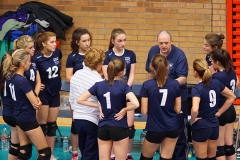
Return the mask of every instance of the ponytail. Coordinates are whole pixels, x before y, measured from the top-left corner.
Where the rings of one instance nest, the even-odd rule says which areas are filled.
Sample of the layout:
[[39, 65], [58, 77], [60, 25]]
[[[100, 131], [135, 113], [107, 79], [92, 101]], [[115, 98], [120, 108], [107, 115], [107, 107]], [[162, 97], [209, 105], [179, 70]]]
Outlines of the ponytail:
[[158, 54], [153, 57], [151, 62], [151, 66], [155, 73], [155, 78], [157, 82], [159, 88], [160, 87], [164, 87], [162, 86], [166, 83], [166, 79], [168, 75], [168, 65], [166, 57], [163, 56]]
[[108, 79], [108, 83], [109, 85], [113, 85], [114, 81], [114, 78], [122, 71], [124, 71], [125, 66], [125, 62], [120, 58], [113, 58], [109, 63], [107, 69]]
[[212, 75], [207, 63], [206, 60], [196, 59], [195, 61], [194, 59], [193, 66], [194, 72], [195, 70], [198, 74], [201, 79], [202, 77], [202, 81], [204, 85], [205, 86], [206, 86], [210, 84], [210, 81], [212, 77]]

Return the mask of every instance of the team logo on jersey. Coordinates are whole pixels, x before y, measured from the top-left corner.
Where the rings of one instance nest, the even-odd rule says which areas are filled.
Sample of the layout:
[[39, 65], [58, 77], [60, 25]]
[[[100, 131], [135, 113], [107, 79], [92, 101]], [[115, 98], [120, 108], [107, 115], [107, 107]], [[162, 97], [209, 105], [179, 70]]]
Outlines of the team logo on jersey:
[[173, 69], [174, 68], [173, 63], [170, 63], [169, 61], [169, 69]]
[[42, 56], [41, 55], [36, 58], [38, 59], [42, 57]]
[[130, 57], [125, 57], [125, 62], [128, 64], [130, 64]]
[[36, 63], [32, 62], [31, 64], [33, 69], [37, 70], [36, 69]]
[[111, 53], [110, 51], [109, 56], [112, 55], [112, 51]]
[[55, 65], [59, 64], [59, 59], [60, 58], [57, 57], [53, 58], [53, 60], [55, 64]]

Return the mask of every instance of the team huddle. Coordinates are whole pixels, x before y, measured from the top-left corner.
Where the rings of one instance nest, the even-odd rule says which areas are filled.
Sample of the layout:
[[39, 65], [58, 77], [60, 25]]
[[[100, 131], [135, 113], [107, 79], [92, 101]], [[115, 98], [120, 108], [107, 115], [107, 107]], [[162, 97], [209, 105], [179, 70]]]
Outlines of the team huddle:
[[[233, 145], [233, 125], [236, 118], [236, 113], [232, 103], [235, 99], [234, 91], [238, 83], [238, 78], [233, 68], [232, 61], [228, 52], [222, 48], [224, 36], [211, 33], [205, 36], [203, 49], [207, 60], [196, 59], [193, 63], [193, 75], [198, 82], [191, 90], [192, 106], [187, 106], [188, 91], [187, 87], [188, 65], [187, 59], [183, 51], [172, 44], [171, 34], [163, 29], [157, 36], [157, 44], [150, 49], [147, 57], [145, 69], [148, 73], [148, 79], [144, 82], [140, 91], [141, 103], [141, 114], [147, 114], [146, 129], [147, 133], [144, 140], [140, 160], [151, 160], [161, 144], [160, 155], [160, 160], [187, 160], [188, 148], [188, 137], [187, 133], [188, 119], [188, 107], [191, 107], [191, 122], [192, 140], [197, 160], [236, 160], [235, 149]], [[120, 28], [112, 29], [108, 51], [105, 52], [99, 49], [91, 48], [92, 36], [88, 30], [83, 28], [77, 28], [73, 31], [71, 45], [72, 53], [69, 54], [66, 63], [66, 82], [70, 84], [69, 100], [71, 105], [72, 121], [71, 130], [72, 160], [78, 160], [78, 147], [82, 154], [81, 160], [133, 160], [131, 153], [135, 133], [134, 122], [134, 110], [140, 106], [139, 102], [131, 88], [133, 84], [136, 67], [136, 54], [132, 51], [126, 49], [126, 33]], [[0, 91], [3, 108], [3, 119], [11, 127], [11, 145], [8, 156], [9, 160], [23, 160], [30, 159], [32, 155], [32, 143], [36, 147], [38, 154], [38, 160], [56, 160], [53, 155], [55, 135], [57, 127], [56, 122], [59, 110], [60, 101], [62, 54], [56, 46], [56, 35], [52, 32], [45, 32], [38, 35], [35, 41], [29, 36], [25, 35], [14, 41], [14, 49], [6, 53], [2, 58], [0, 69], [0, 85]]]

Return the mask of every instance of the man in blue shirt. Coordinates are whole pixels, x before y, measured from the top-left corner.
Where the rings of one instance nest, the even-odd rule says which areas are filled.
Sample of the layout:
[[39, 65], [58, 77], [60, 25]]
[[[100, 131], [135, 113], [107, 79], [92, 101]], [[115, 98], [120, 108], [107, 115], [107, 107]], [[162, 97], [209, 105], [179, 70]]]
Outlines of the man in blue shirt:
[[179, 123], [179, 136], [174, 152], [172, 159], [173, 160], [187, 160], [188, 148], [188, 142], [187, 137], [188, 139], [187, 130], [187, 118], [188, 114], [187, 99], [187, 95], [188, 93], [186, 85], [187, 81], [188, 69], [188, 65], [186, 57], [183, 51], [177, 47], [172, 44], [172, 39], [171, 35], [168, 31], [162, 30], [164, 31], [160, 31], [157, 37], [157, 42], [158, 44], [152, 47], [149, 51], [145, 69], [148, 73], [148, 78], [150, 79], [153, 77], [149, 65], [153, 56], [157, 54], [162, 54], [160, 55], [166, 56], [167, 59], [169, 64], [169, 71], [168, 76], [178, 81], [181, 87], [181, 101], [182, 99], [181, 105], [182, 105], [180, 114], [178, 115]]

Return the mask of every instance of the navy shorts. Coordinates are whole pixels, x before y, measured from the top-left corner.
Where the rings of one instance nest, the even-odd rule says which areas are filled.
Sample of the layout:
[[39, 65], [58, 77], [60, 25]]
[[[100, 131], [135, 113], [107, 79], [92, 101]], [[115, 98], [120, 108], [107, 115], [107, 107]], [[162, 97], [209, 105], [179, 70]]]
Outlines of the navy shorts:
[[227, 123], [231, 123], [235, 122], [236, 117], [236, 113], [235, 108], [231, 108], [227, 109], [219, 118], [218, 116], [219, 125], [222, 126], [226, 125]]
[[206, 128], [196, 129], [192, 129], [192, 140], [196, 141], [197, 142], [206, 142], [208, 139], [213, 140], [217, 140], [219, 136], [219, 127], [213, 127], [211, 128]]
[[129, 137], [128, 130], [128, 128], [115, 127], [111, 126], [104, 126], [99, 128], [98, 129], [98, 138], [101, 140], [109, 140], [118, 141]]
[[147, 141], [152, 142], [150, 143], [155, 143], [159, 144], [160, 143], [166, 138], [173, 138], [173, 139], [178, 137], [179, 135], [179, 129], [176, 129], [176, 130], [164, 132], [153, 132], [147, 131], [147, 133], [145, 137]]
[[16, 127], [16, 122], [14, 117], [13, 116], [9, 116], [3, 115], [3, 119], [5, 123], [12, 127]]
[[37, 121], [33, 122], [25, 122], [19, 121], [15, 119], [15, 120], [17, 124], [17, 127], [18, 125], [20, 129], [21, 128], [24, 132], [35, 129], [39, 127], [39, 125]]
[[41, 90], [39, 94], [39, 97], [42, 103], [42, 105], [49, 105], [50, 108], [59, 107], [60, 105], [60, 94], [58, 93], [57, 95], [53, 96], [45, 91], [46, 90]]

